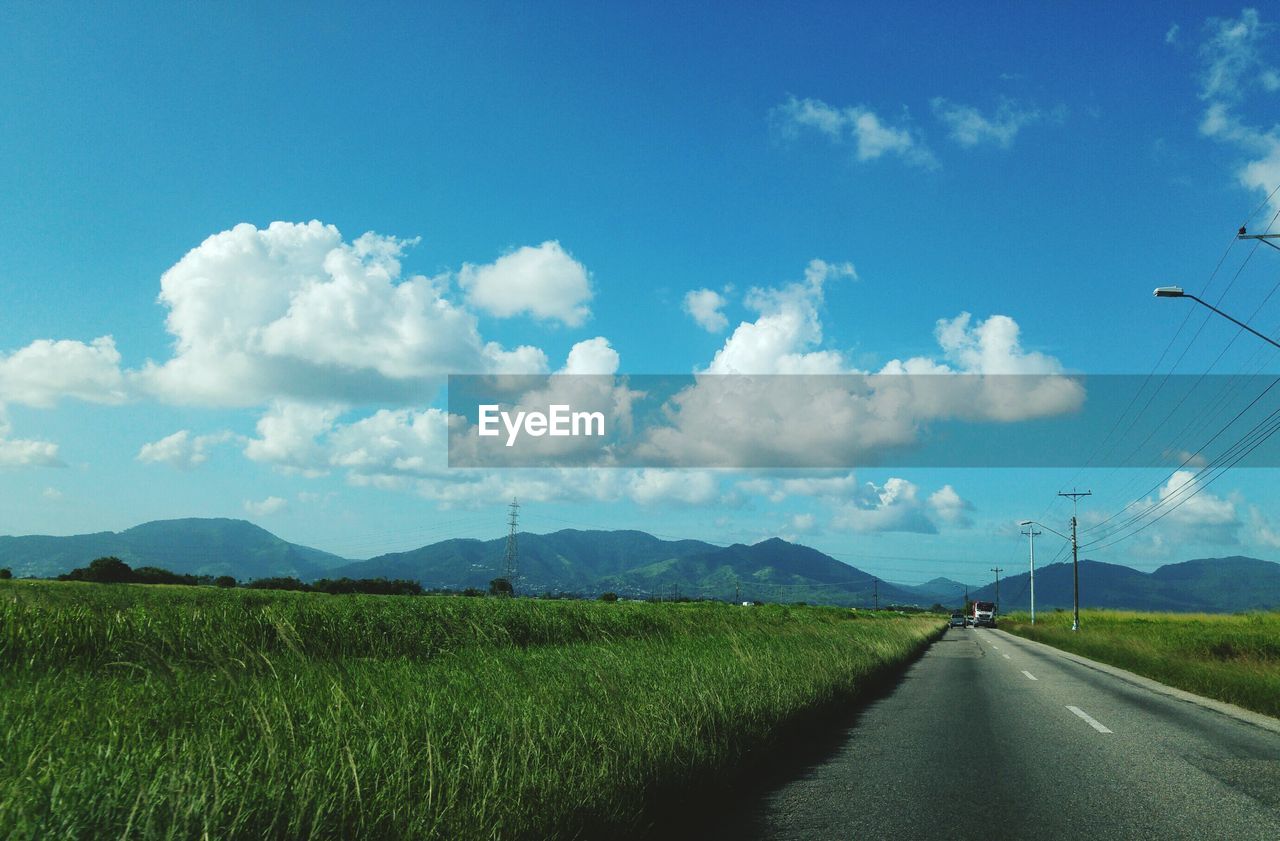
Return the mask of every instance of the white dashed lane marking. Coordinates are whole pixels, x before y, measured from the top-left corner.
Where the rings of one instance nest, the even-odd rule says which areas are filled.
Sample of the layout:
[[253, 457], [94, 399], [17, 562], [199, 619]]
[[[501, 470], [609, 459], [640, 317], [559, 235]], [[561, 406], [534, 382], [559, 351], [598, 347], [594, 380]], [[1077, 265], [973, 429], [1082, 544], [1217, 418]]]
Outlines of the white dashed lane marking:
[[1022, 673], [1029, 679], [1033, 681], [1039, 680], [1027, 670], [1022, 670]]
[[1113, 732], [1081, 709], [1075, 706], [1067, 705], [1067, 709], [1086, 722], [1097, 731], [1105, 734], [1109, 734]]

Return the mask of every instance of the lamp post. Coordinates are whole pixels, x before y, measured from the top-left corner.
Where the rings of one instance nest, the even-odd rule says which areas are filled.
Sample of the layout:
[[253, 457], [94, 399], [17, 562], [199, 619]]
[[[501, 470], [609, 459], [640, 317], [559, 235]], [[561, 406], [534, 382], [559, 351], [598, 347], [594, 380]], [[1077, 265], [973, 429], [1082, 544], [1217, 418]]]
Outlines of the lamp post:
[[1020, 526], [1038, 526], [1070, 542], [1073, 550], [1073, 596], [1074, 614], [1072, 631], [1078, 631], [1080, 627], [1079, 612], [1078, 545], [1076, 537], [1076, 519], [1073, 515], [1072, 522], [1072, 534], [1069, 536], [1037, 521], [1028, 520], [1020, 522]]
[[1034, 527], [1030, 527], [1028, 530], [1020, 533], [1029, 536], [1030, 540], [1030, 621], [1033, 626], [1035, 623], [1035, 599], [1034, 576], [1035, 569], [1034, 562], [1034, 538], [1043, 532], [1036, 531]]
[[1154, 296], [1158, 298], [1186, 298], [1195, 301], [1274, 346], [1280, 349], [1280, 343], [1261, 333], [1245, 323], [1231, 316], [1196, 296], [1185, 292], [1181, 287], [1173, 286], [1155, 288]]

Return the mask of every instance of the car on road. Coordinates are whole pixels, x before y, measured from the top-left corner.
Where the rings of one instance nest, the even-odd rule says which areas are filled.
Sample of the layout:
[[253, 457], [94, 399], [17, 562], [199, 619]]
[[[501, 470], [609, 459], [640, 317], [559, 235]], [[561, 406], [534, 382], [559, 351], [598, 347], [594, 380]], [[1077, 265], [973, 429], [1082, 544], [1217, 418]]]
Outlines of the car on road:
[[964, 627], [968, 624], [965, 615], [961, 612], [955, 612], [951, 615], [949, 623], [950, 627]]

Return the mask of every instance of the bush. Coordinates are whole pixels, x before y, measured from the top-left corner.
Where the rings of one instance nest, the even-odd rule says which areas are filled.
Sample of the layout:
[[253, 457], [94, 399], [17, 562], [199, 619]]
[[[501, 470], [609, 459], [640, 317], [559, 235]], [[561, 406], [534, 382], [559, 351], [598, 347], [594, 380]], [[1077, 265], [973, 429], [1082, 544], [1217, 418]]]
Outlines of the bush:
[[505, 578], [499, 577], [490, 581], [489, 586], [489, 595], [510, 596], [514, 595], [514, 589], [511, 582]]
[[600, 601], [607, 602], [618, 602], [618, 594], [612, 591], [603, 593], [598, 597]]
[[8, 568], [0, 568], [0, 580], [8, 580], [12, 578], [12, 571]]
[[234, 577], [227, 575], [223, 575], [214, 579], [214, 584], [219, 587], [228, 588], [233, 588], [238, 584]]

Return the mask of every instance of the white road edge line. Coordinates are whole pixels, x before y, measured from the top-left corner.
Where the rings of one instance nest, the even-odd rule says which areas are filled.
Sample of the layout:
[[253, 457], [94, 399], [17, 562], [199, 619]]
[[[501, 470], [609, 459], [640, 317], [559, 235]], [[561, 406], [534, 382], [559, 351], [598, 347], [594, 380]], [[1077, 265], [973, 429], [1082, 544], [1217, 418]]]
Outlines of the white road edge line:
[[1010, 655], [1006, 654], [1002, 654], [1002, 655], [1004, 658], [1005, 659], [1011, 659]]
[[1101, 733], [1111, 734], [1113, 731], [1103, 725], [1078, 707], [1067, 704], [1066, 708], [1086, 722], [1096, 730]]
[[1022, 673], [1029, 679], [1033, 681], [1039, 680], [1027, 670], [1022, 670]]

